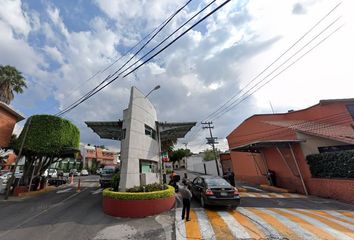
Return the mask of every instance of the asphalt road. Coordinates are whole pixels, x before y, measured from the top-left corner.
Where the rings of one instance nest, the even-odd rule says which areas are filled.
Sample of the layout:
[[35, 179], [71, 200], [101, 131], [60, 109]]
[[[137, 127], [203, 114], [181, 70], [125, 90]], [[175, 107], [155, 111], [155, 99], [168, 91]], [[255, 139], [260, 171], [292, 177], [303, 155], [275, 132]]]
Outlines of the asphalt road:
[[[295, 194], [282, 194], [269, 192], [258, 189], [254, 186], [246, 185], [237, 181], [237, 185], [247, 189], [249, 191], [240, 193], [241, 199], [241, 205], [235, 210], [228, 209], [224, 207], [208, 207], [204, 209], [200, 207], [200, 203], [194, 199], [192, 200], [191, 221], [187, 222], [181, 220], [181, 210], [182, 204], [178, 202], [176, 213], [175, 231], [178, 239], [250, 239], [248, 238], [258, 239], [354, 239], [354, 206], [333, 200]], [[195, 173], [188, 173], [188, 178], [191, 180], [199, 174]], [[184, 171], [177, 171], [177, 173], [183, 176]]]
[[97, 176], [81, 177], [81, 192], [77, 193], [75, 188], [78, 185], [61, 187], [54, 191], [28, 198], [12, 198], [5, 202], [0, 195], [0, 240], [47, 240], [54, 240], [73, 239], [78, 240], [95, 239], [99, 240], [108, 239], [171, 239], [172, 235], [173, 213], [171, 212], [152, 217], [140, 219], [129, 219], [117, 218], [105, 215], [102, 211], [102, 189], [99, 188]]

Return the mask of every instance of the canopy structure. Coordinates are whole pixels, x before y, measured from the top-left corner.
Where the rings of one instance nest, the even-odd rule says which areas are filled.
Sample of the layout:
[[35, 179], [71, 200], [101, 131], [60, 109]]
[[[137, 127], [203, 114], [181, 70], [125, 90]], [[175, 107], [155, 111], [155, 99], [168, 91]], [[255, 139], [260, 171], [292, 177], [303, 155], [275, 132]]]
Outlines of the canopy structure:
[[123, 135], [122, 124], [123, 126], [123, 121], [119, 120], [120, 121], [106, 121], [88, 122], [90, 121], [85, 122], [88, 127], [90, 128], [103, 139], [120, 140], [122, 139]]
[[[102, 139], [121, 140], [123, 137], [124, 132], [122, 128], [123, 121], [119, 120], [120, 121], [109, 121], [89, 122], [85, 122], [87, 126], [91, 128], [95, 133], [99, 135]], [[168, 140], [172, 140], [185, 137], [186, 134], [190, 131], [192, 127], [196, 125], [196, 122], [174, 122], [170, 123], [166, 122], [156, 122], [158, 128], [160, 132], [160, 138], [162, 142]]]
[[304, 142], [304, 140], [265, 140], [263, 141], [257, 141], [243, 145], [235, 147], [230, 149], [231, 151], [246, 152], [252, 152], [259, 153], [261, 148], [273, 147], [274, 146], [278, 147], [287, 146], [290, 144]]

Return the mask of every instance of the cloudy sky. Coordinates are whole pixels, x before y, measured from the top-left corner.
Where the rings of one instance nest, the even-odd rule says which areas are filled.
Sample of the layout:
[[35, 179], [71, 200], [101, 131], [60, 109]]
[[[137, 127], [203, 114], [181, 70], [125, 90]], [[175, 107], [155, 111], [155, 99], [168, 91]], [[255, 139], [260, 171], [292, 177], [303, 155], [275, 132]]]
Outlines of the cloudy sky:
[[[104, 144], [113, 148], [119, 148], [119, 142], [101, 140], [85, 125], [83, 121], [116, 120], [122, 118], [122, 110], [127, 107], [131, 85], [146, 93], [156, 85], [161, 85], [160, 89], [148, 97], [156, 107], [160, 121], [193, 121], [212, 120], [215, 126], [214, 135], [220, 138], [219, 148], [227, 149], [226, 136], [246, 118], [256, 113], [272, 113], [271, 104], [275, 112], [300, 109], [317, 103], [320, 99], [343, 98], [353, 97], [354, 81], [354, 56], [353, 1], [344, 1], [316, 27], [278, 61], [262, 73], [267, 67], [340, 2], [319, 0], [296, 1], [290, 0], [260, 0], [244, 1], [232, 0], [226, 6], [199, 25], [154, 59], [126, 78], [120, 78], [92, 98], [63, 116], [78, 126], [81, 131], [81, 143]], [[114, 72], [131, 57], [133, 53], [127, 55], [107, 69], [106, 68], [122, 56], [133, 46], [151, 32], [179, 8], [185, 4], [187, 0], [116, 0], [77, 0], [48, 1], [42, 0], [0, 0], [0, 64], [14, 66], [24, 74], [29, 86], [22, 95], [16, 95], [11, 105], [27, 117], [34, 114], [54, 114], [65, 108], [97, 85], [109, 74]], [[206, 5], [209, 1], [192, 0], [146, 47], [132, 62], [137, 60]], [[206, 148], [205, 141], [208, 132], [198, 126], [181, 141], [195, 152]], [[188, 25], [189, 26], [223, 2], [218, 0]], [[307, 52], [309, 53], [287, 69], [283, 70]], [[15, 127], [18, 133], [22, 128], [24, 120]], [[258, 90], [242, 102], [237, 103], [254, 90]], [[208, 116], [229, 100], [226, 105], [213, 115]], [[269, 81], [263, 88], [257, 89]]]

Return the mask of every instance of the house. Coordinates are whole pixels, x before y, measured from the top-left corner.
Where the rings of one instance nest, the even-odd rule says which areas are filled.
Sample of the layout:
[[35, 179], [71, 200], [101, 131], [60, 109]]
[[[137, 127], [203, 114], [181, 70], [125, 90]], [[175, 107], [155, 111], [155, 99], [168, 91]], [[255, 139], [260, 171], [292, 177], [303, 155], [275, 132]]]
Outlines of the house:
[[13, 130], [16, 123], [24, 119], [24, 117], [19, 113], [15, 111], [15, 110], [5, 103], [0, 101], [0, 148], [3, 148], [7, 147], [10, 141]]
[[84, 144], [80, 144], [80, 152], [82, 164], [84, 169], [98, 168], [107, 165], [117, 165], [118, 163], [118, 152], [104, 148], [100, 146], [93, 146]]
[[306, 157], [310, 154], [354, 149], [354, 132], [352, 126], [354, 122], [354, 99], [336, 99], [332, 100], [321, 100], [318, 104], [302, 110], [276, 114], [262, 114], [254, 115], [247, 119], [231, 132], [227, 137], [228, 142], [231, 153], [232, 166], [237, 180], [258, 184], [269, 184], [269, 174], [274, 174], [273, 184], [296, 192], [340, 199], [345, 201], [354, 202], [354, 196], [352, 192], [354, 185], [354, 179], [322, 179], [312, 177]]

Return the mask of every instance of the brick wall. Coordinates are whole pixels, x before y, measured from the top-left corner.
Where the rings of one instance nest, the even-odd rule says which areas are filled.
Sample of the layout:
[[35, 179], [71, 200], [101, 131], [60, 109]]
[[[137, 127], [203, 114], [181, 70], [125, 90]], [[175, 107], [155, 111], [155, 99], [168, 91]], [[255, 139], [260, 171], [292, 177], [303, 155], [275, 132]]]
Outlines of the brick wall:
[[11, 138], [12, 133], [17, 120], [16, 117], [6, 111], [0, 107], [0, 147], [7, 147]]

